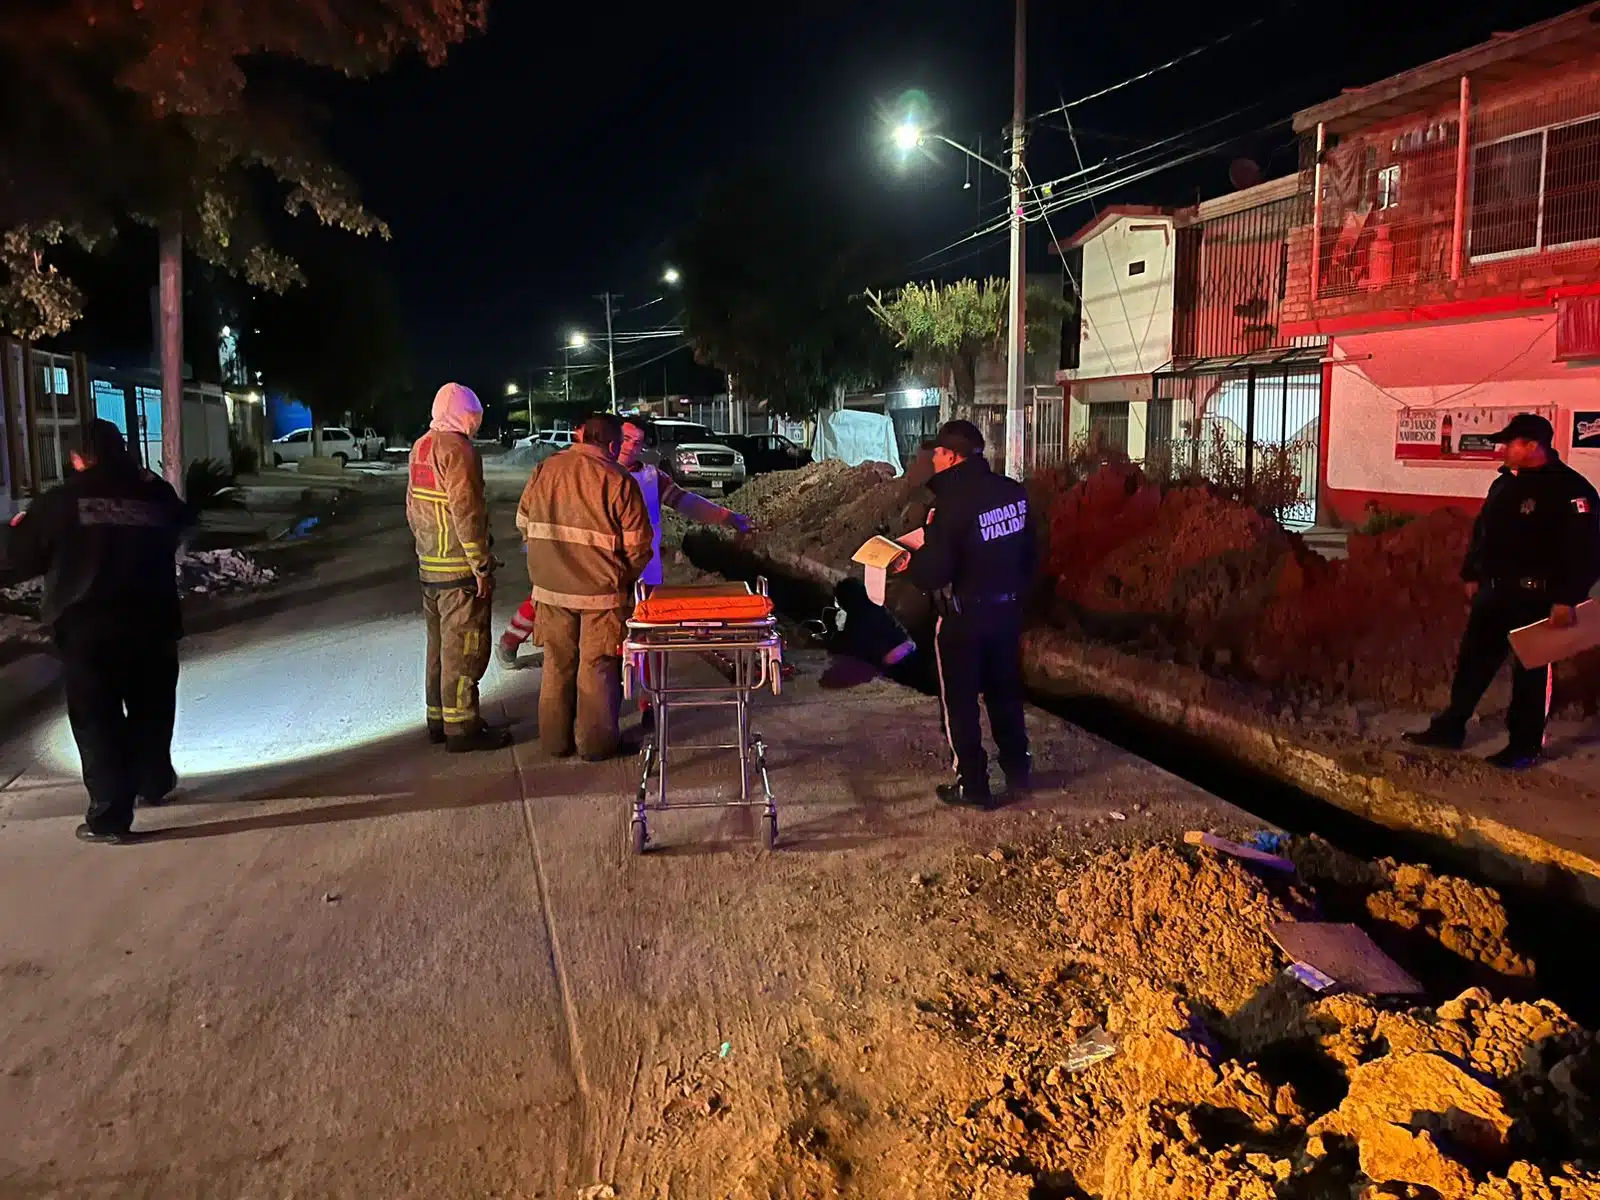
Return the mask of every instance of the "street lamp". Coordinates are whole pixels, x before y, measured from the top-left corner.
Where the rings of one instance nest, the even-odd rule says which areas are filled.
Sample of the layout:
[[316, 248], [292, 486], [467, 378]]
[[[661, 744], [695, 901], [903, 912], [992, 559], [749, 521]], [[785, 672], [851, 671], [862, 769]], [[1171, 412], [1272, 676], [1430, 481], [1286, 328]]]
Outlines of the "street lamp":
[[509, 397], [517, 395], [520, 389], [517, 383], [513, 381], [505, 384], [505, 394]]
[[1023, 158], [1025, 127], [1025, 34], [1026, 0], [1016, 0], [1014, 59], [1013, 118], [1010, 133], [1010, 161], [1008, 169], [936, 131], [926, 130], [910, 115], [895, 126], [892, 136], [895, 146], [905, 155], [932, 137], [974, 160], [1007, 176], [1010, 184], [1010, 259], [1005, 472], [1020, 480], [1024, 472], [1026, 314], [1023, 204], [1025, 172]]
[[588, 344], [588, 336], [581, 331], [572, 331], [567, 337], [563, 345], [564, 369], [564, 399], [570, 405], [570, 352], [575, 349], [584, 349]]
[[680, 282], [681, 276], [679, 271], [674, 267], [668, 267], [662, 276], [663, 282], [670, 286], [675, 286]]

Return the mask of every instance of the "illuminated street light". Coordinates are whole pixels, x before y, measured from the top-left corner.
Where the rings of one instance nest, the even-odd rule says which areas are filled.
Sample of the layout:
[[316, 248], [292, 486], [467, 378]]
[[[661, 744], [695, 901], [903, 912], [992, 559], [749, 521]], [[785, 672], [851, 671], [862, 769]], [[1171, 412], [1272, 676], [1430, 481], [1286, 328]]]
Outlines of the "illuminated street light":
[[923, 132], [918, 125], [908, 119], [896, 126], [893, 133], [893, 138], [896, 146], [903, 152], [909, 152], [922, 144], [923, 140]]
[[519, 391], [519, 385], [515, 382], [508, 382], [505, 386], [505, 393], [508, 397], [517, 395]]
[[588, 343], [588, 338], [582, 331], [575, 331], [569, 335], [566, 345], [570, 348], [575, 349], [586, 347]]
[[663, 282], [669, 285], [675, 285], [679, 283], [681, 278], [680, 272], [675, 267], [668, 267], [663, 275]]

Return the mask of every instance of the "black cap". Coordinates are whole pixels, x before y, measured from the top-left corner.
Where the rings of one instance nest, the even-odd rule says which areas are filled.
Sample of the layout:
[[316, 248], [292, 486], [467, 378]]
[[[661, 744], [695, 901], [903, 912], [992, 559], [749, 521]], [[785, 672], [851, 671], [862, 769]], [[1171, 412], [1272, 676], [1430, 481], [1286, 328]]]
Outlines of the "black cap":
[[1532, 413], [1520, 413], [1512, 418], [1505, 428], [1491, 435], [1489, 440], [1494, 443], [1506, 443], [1515, 440], [1524, 439], [1536, 442], [1547, 448], [1552, 446], [1554, 439], [1554, 431], [1550, 422], [1544, 418]]

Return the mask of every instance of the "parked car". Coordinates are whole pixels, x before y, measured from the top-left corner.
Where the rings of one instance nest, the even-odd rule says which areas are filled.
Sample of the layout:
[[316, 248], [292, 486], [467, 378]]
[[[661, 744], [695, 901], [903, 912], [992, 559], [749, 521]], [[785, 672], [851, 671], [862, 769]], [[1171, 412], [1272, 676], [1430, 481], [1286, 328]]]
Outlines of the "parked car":
[[[321, 432], [321, 451], [323, 457], [337, 460], [342, 465], [361, 460], [364, 454], [364, 444], [347, 427], [324, 427]], [[308, 427], [292, 432], [274, 440], [271, 447], [272, 463], [276, 466], [309, 458], [313, 454], [312, 430]]]
[[741, 453], [704, 425], [676, 419], [661, 419], [644, 422], [645, 441], [640, 453], [641, 460], [656, 465], [683, 488], [694, 489], [719, 487], [725, 492], [731, 492], [744, 483], [747, 473], [745, 459]]
[[812, 463], [812, 451], [799, 446], [787, 438], [776, 434], [729, 434], [716, 436], [744, 456], [747, 472], [750, 477], [772, 472], [796, 469]]
[[375, 462], [381, 462], [385, 456], [386, 440], [371, 427], [365, 427], [359, 437], [360, 457], [362, 461]]
[[565, 430], [545, 429], [516, 441], [513, 448], [522, 448], [531, 446], [536, 443], [555, 446], [559, 449], [564, 449], [573, 444], [574, 439], [573, 430]]

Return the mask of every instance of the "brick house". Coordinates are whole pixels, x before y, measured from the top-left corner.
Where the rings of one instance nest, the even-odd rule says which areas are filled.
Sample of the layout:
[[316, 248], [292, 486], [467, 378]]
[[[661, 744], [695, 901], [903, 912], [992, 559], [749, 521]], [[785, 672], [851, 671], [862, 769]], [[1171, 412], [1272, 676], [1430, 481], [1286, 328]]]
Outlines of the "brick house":
[[1561, 453], [1593, 480], [1600, 480], [1600, 3], [1590, 5], [1343, 95], [1296, 114], [1313, 202], [1307, 220], [1290, 234], [1282, 335], [1325, 337], [1329, 343], [1324, 369], [1320, 509], [1326, 519], [1359, 524], [1372, 504], [1414, 512], [1449, 504], [1476, 507], [1493, 478], [1498, 454], [1483, 438], [1517, 411], [1539, 410], [1553, 420]]

